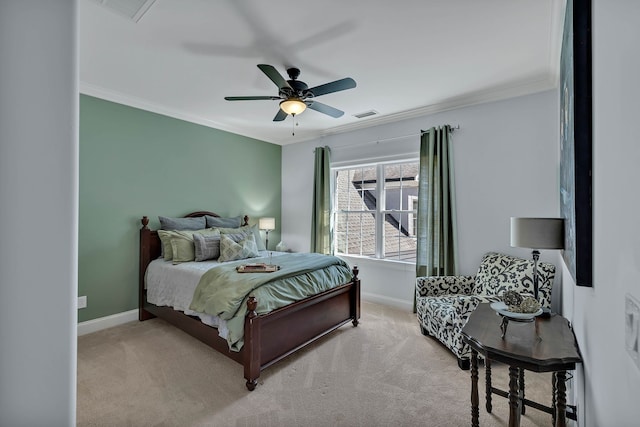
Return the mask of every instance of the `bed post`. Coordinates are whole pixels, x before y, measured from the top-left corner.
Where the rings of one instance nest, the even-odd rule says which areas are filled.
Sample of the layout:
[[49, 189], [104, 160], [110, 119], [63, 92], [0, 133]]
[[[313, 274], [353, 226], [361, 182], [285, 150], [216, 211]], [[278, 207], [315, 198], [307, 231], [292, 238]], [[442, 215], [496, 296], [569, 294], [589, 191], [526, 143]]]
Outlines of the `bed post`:
[[244, 357], [243, 363], [244, 367], [244, 376], [246, 380], [246, 386], [249, 391], [253, 391], [257, 384], [257, 380], [260, 374], [261, 363], [260, 324], [260, 319], [256, 313], [257, 301], [254, 296], [250, 296], [247, 302], [248, 311], [245, 318], [244, 335], [244, 343], [243, 347]]
[[144, 309], [144, 304], [146, 300], [145, 289], [145, 275], [146, 269], [151, 260], [150, 245], [151, 231], [148, 227], [149, 220], [147, 216], [143, 216], [141, 220], [143, 226], [140, 230], [140, 245], [139, 286], [139, 321], [147, 320], [155, 317], [157, 317]]
[[360, 279], [358, 278], [359, 270], [357, 266], [354, 266], [352, 270], [353, 274], [352, 282], [353, 284], [351, 300], [352, 302], [351, 312], [353, 316], [352, 323], [354, 327], [358, 327], [359, 321], [361, 308], [360, 299]]

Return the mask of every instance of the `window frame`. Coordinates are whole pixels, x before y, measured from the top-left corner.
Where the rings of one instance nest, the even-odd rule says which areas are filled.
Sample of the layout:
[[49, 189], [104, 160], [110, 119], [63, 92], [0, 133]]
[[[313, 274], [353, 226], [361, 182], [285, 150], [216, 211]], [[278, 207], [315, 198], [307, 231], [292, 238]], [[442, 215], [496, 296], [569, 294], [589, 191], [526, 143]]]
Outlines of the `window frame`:
[[[335, 254], [341, 256], [367, 258], [367, 259], [408, 264], [415, 264], [415, 260], [407, 261], [399, 259], [399, 254], [393, 258], [385, 257], [385, 226], [386, 216], [393, 213], [408, 214], [407, 230], [414, 229], [413, 224], [409, 224], [417, 215], [417, 204], [415, 209], [402, 209], [402, 198], [398, 209], [386, 209], [386, 199], [387, 193], [385, 167], [391, 165], [417, 164], [419, 169], [419, 156], [412, 156], [407, 158], [373, 162], [353, 163], [347, 165], [331, 167], [331, 178], [332, 182], [331, 191], [332, 208], [331, 213], [332, 225], [332, 248]], [[338, 183], [337, 176], [340, 171], [358, 170], [372, 167], [376, 168], [376, 184], [375, 189], [377, 196], [375, 210], [359, 210], [345, 209], [337, 210], [337, 189]], [[348, 253], [338, 253], [337, 223], [339, 214], [352, 214], [358, 214], [373, 213], [375, 224], [375, 245], [374, 256]], [[407, 195], [409, 205], [414, 206], [413, 200], [419, 196]], [[349, 232], [347, 228], [346, 241], [348, 241]], [[413, 230], [413, 237], [417, 230]], [[362, 237], [362, 227], [360, 233]], [[399, 238], [394, 235], [394, 239]]]

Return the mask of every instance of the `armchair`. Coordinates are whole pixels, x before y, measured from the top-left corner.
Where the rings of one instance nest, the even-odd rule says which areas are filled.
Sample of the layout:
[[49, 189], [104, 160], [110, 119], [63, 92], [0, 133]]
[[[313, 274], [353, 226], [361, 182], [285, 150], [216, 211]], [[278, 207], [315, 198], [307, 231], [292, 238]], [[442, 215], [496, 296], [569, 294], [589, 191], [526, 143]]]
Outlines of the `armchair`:
[[[493, 252], [484, 255], [478, 270], [475, 276], [440, 276], [416, 277], [416, 310], [422, 333], [436, 338], [452, 351], [458, 359], [458, 364], [461, 369], [469, 369], [470, 347], [462, 341], [461, 332], [469, 317], [479, 303], [500, 301], [500, 297], [506, 290], [513, 290], [523, 294], [533, 295], [533, 261]], [[552, 287], [556, 267], [551, 263], [538, 262], [539, 300], [543, 307], [550, 308]]]

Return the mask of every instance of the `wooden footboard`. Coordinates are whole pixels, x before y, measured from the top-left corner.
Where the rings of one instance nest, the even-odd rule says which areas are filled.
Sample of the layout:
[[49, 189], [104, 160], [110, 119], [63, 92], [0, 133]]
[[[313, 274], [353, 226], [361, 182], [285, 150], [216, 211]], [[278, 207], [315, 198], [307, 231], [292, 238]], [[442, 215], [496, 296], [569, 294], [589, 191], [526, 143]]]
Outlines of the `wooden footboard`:
[[[253, 296], [247, 300], [248, 311], [245, 320], [243, 348], [238, 352], [230, 351], [226, 340], [219, 337], [216, 329], [204, 324], [196, 317], [186, 315], [169, 307], [158, 307], [146, 301], [145, 274], [148, 264], [160, 255], [160, 241], [157, 232], [148, 228], [148, 218], [143, 216], [140, 234], [139, 320], [143, 321], [156, 316], [179, 328], [239, 363], [243, 365], [247, 388], [251, 391], [255, 389], [261, 371], [298, 350], [349, 322], [357, 327], [360, 316], [360, 284], [358, 267], [353, 267], [353, 279], [348, 283], [296, 302], [266, 314], [258, 315], [256, 309], [259, 303]], [[188, 217], [207, 215], [218, 216], [214, 213], [201, 211], [186, 215]], [[249, 220], [245, 216], [245, 224]]]

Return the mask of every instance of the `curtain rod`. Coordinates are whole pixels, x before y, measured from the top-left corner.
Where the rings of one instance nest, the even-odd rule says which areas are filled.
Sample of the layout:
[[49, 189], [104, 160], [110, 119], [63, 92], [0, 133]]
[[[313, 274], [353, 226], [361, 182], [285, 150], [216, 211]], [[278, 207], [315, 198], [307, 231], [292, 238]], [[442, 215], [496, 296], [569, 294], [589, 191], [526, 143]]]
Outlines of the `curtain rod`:
[[[339, 149], [357, 147], [365, 145], [374, 144], [379, 144], [379, 143], [391, 141], [399, 139], [407, 138], [415, 136], [421, 136], [428, 131], [428, 130], [415, 134], [410, 134], [402, 136], [393, 137], [381, 139], [354, 144], [335, 146], [330, 149]], [[458, 124], [454, 126], [450, 126], [450, 131], [452, 132], [456, 130], [456, 129], [460, 129], [460, 125]]]

